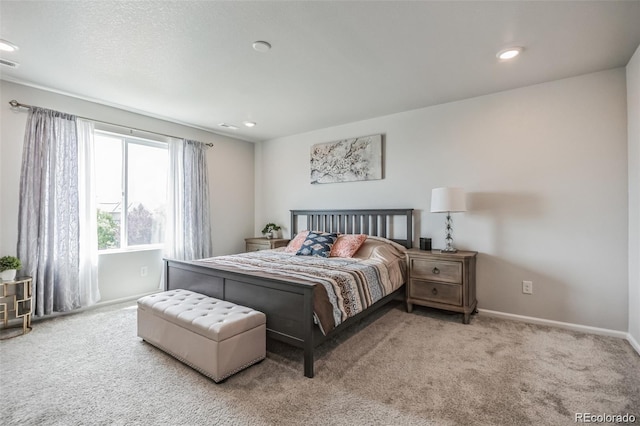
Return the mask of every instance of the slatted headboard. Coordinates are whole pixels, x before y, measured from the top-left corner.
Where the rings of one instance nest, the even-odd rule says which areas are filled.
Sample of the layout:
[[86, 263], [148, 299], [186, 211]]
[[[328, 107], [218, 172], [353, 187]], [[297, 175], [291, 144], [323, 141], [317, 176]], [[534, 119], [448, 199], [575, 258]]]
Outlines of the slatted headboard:
[[[352, 234], [364, 234], [382, 237], [392, 240], [408, 248], [412, 248], [413, 230], [413, 209], [360, 209], [356, 210], [291, 210], [291, 233], [292, 237], [302, 230], [316, 230], [326, 232], [332, 232]], [[406, 225], [406, 237], [402, 239], [394, 238], [394, 234], [400, 234], [400, 232], [394, 232], [395, 222], [398, 217], [404, 218]], [[306, 221], [304, 227], [298, 225], [301, 217], [306, 217]]]

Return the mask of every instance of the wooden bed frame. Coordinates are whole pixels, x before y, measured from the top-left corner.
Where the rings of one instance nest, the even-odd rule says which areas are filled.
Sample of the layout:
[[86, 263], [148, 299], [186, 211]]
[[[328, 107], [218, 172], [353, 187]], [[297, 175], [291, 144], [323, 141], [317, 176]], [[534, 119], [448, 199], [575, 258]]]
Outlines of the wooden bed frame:
[[[267, 318], [267, 336], [304, 349], [304, 376], [311, 378], [314, 374], [314, 348], [333, 335], [356, 321], [360, 320], [395, 298], [398, 294], [404, 294], [404, 286], [375, 303], [364, 311], [346, 320], [325, 336], [313, 322], [313, 284], [293, 280], [275, 279], [205, 266], [189, 261], [181, 261], [165, 259], [165, 290], [178, 289], [186, 289], [212, 297], [250, 307], [265, 313]], [[291, 236], [295, 235], [299, 230], [309, 229], [329, 232], [352, 233], [360, 233], [388, 238], [408, 248], [412, 247], [413, 225], [413, 209], [378, 209], [374, 210], [291, 210]], [[406, 239], [393, 238], [395, 223], [398, 216], [406, 224]]]

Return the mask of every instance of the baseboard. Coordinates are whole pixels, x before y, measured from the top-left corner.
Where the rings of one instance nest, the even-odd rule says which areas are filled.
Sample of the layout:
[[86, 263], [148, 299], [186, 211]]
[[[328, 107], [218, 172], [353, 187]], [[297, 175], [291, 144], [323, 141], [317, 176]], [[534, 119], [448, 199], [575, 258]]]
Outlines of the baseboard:
[[626, 339], [639, 355], [640, 355], [640, 345], [630, 333], [627, 333]]
[[105, 307], [111, 305], [113, 305], [130, 301], [134, 301], [142, 297], [147, 295], [156, 293], [161, 290], [154, 290], [156, 291], [148, 292], [143, 294], [131, 296], [100, 302], [90, 306], [81, 308], [75, 310], [64, 312], [55, 312], [51, 314], [43, 316], [32, 316], [32, 322], [37, 322], [51, 319], [63, 316], [76, 314], [87, 311]]
[[[628, 340], [632, 337], [626, 332], [588, 326], [551, 320], [513, 314], [483, 309], [477, 309], [480, 313], [488, 316], [514, 320], [534, 324], [554, 327], [587, 333], [614, 337]], [[632, 346], [638, 351], [637, 342], [633, 343], [629, 341]]]
[[120, 303], [137, 300], [142, 297], [152, 294], [160, 292], [162, 290], [156, 290], [138, 295], [134, 295], [102, 302], [99, 302], [92, 306], [87, 308], [88, 309], [94, 308], [98, 308]]

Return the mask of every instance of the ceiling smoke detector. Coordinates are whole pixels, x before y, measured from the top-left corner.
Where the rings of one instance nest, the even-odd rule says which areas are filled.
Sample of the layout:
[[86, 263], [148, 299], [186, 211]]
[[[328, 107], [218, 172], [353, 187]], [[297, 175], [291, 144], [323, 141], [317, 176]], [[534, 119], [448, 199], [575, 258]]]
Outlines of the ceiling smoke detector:
[[265, 41], [255, 41], [252, 45], [254, 50], [255, 50], [262, 53], [268, 52], [271, 48], [271, 44]]

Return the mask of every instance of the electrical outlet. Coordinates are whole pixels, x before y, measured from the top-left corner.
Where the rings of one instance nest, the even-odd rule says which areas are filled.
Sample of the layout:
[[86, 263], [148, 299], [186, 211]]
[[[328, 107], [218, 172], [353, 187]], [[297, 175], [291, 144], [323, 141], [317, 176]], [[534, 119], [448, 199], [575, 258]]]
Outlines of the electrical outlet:
[[533, 282], [531, 281], [522, 281], [522, 292], [525, 294], [533, 294]]
[[147, 276], [148, 274], [148, 267], [146, 266], [144, 266], [140, 268], [140, 276], [143, 277]]

